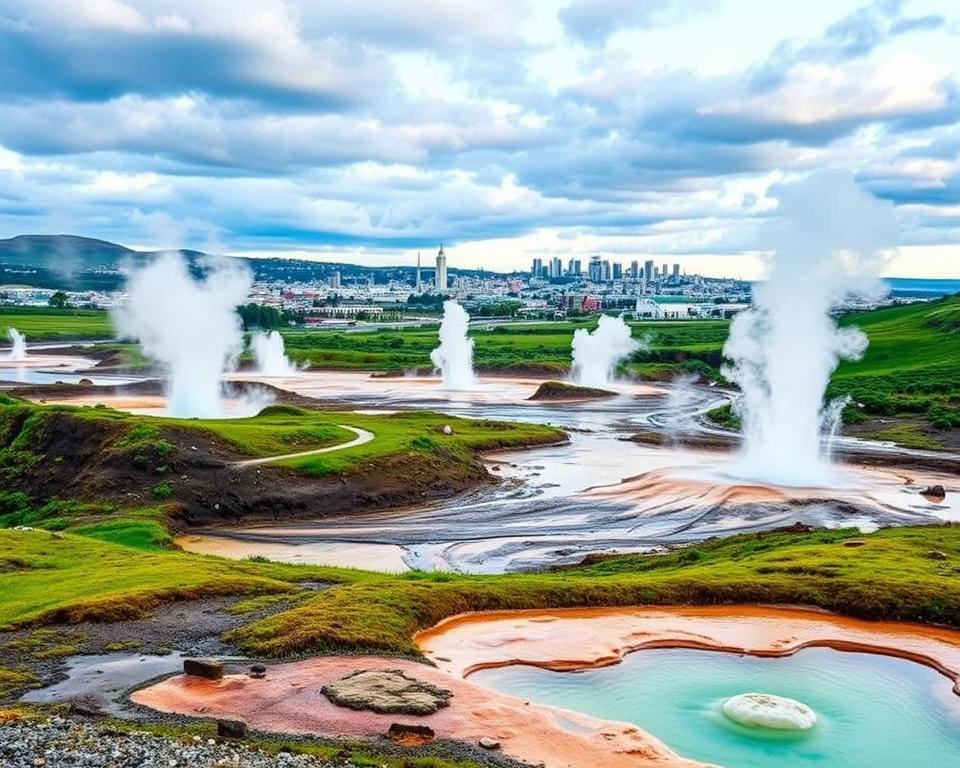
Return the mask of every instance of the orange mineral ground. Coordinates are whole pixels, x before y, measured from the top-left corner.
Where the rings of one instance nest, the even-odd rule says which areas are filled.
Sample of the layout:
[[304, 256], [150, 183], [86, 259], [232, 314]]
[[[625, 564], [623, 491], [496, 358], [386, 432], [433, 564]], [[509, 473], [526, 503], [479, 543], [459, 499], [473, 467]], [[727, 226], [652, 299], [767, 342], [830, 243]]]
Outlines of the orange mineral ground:
[[[455, 617], [419, 634], [415, 639], [436, 668], [404, 659], [329, 657], [272, 665], [263, 681], [234, 674], [216, 682], [177, 676], [132, 694], [133, 701], [157, 710], [195, 716], [243, 718], [254, 729], [275, 732], [360, 737], [382, 736], [392, 722], [414, 722], [432, 727], [439, 737], [476, 743], [483, 736], [498, 738], [506, 755], [550, 768], [595, 768], [690, 767], [703, 765], [677, 756], [655, 738], [630, 724], [608, 722], [506, 696], [472, 683], [466, 676], [478, 669], [517, 663], [567, 670], [617, 663], [628, 652], [645, 648], [684, 647], [771, 656], [791, 654], [805, 647], [820, 646], [897, 656], [933, 667], [956, 683], [960, 676], [960, 632], [903, 623], [860, 621], [818, 611], [756, 606], [727, 606], [696, 608], [591, 609], [473, 614]], [[357, 712], [333, 706], [320, 691], [324, 684], [361, 669], [399, 669], [412, 676], [454, 691], [451, 706], [427, 717], [414, 717]]]

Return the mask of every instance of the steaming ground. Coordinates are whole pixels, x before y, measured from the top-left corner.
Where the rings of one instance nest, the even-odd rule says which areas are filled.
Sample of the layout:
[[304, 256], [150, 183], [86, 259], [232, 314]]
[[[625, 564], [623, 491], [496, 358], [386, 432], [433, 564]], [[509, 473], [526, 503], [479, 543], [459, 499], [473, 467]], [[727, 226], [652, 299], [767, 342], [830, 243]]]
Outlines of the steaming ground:
[[[912, 473], [894, 469], [849, 467], [836, 486], [825, 488], [778, 488], [732, 480], [733, 456], [722, 451], [694, 451], [677, 446], [654, 446], [628, 441], [638, 431], [711, 437], [719, 433], [701, 425], [702, 414], [727, 399], [722, 393], [684, 383], [655, 388], [639, 385], [618, 385], [621, 397], [584, 403], [528, 402], [538, 380], [498, 378], [482, 380], [473, 392], [449, 392], [435, 378], [376, 378], [361, 374], [309, 373], [274, 383], [302, 395], [350, 400], [359, 409], [387, 410], [415, 406], [473, 418], [493, 418], [554, 424], [570, 431], [570, 444], [489, 457], [491, 471], [505, 482], [432, 507], [324, 520], [190, 533], [178, 541], [185, 549], [241, 557], [258, 554], [285, 561], [356, 565], [392, 571], [414, 568], [490, 573], [528, 569], [576, 562], [591, 553], [647, 551], [715, 536], [794, 525], [861, 528], [960, 520], [960, 502], [952, 492], [944, 504], [930, 503], [918, 491], [935, 482], [957, 490], [957, 481], [928, 470]], [[870, 451], [881, 455], [886, 449], [876, 445]]]

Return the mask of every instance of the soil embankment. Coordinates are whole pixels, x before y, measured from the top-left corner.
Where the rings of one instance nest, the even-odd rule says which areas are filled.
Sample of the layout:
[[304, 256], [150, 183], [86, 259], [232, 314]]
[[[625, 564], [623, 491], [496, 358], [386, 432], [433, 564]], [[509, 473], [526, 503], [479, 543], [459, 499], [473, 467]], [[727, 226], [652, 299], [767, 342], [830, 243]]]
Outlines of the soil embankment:
[[91, 408], [75, 412], [53, 409], [23, 409], [9, 416], [0, 439], [0, 449], [18, 461], [4, 475], [7, 490], [23, 492], [36, 509], [55, 498], [114, 505], [125, 508], [163, 505], [175, 530], [201, 526], [298, 519], [311, 519], [420, 505], [497, 481], [477, 454], [450, 451], [428, 452], [411, 451], [372, 457], [344, 471], [317, 476], [265, 462], [246, 464], [246, 457], [212, 432], [153, 420], [156, 431], [150, 438], [131, 445], [129, 435], [135, 421]]

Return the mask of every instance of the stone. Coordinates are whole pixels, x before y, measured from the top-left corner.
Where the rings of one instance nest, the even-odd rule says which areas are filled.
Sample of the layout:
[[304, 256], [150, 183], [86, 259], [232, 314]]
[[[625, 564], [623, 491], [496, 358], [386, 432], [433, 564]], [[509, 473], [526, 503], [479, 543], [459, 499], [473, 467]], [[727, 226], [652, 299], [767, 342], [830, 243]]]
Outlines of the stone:
[[478, 743], [481, 748], [488, 750], [500, 750], [500, 743], [497, 739], [490, 737], [482, 737]]
[[866, 545], [867, 541], [860, 539], [851, 539], [843, 541], [843, 546], [848, 547], [860, 547]]
[[930, 550], [925, 553], [925, 557], [934, 560], [943, 561], [948, 559], [948, 555], [942, 551], [936, 550]]
[[189, 676], [199, 677], [210, 680], [218, 680], [222, 679], [224, 672], [224, 665], [220, 662], [210, 659], [184, 659], [183, 666], [184, 673]]
[[261, 664], [254, 664], [250, 666], [249, 677], [256, 679], [263, 679], [266, 675], [266, 667]]
[[445, 435], [451, 435], [453, 434], [453, 430], [451, 426], [449, 424], [445, 424], [442, 428], [442, 433]]
[[405, 746], [417, 746], [431, 742], [435, 739], [435, 733], [433, 729], [427, 726], [414, 724], [392, 723], [387, 732], [387, 737], [392, 741], [397, 744]]
[[370, 711], [383, 714], [429, 715], [448, 705], [453, 694], [449, 691], [407, 676], [399, 670], [361, 670], [322, 687], [322, 693], [336, 705], [359, 711]]
[[943, 485], [932, 485], [921, 491], [921, 495], [922, 495], [929, 500], [941, 502], [945, 499], [947, 493]]
[[722, 705], [722, 711], [727, 718], [744, 726], [774, 730], [799, 731], [809, 730], [815, 726], [817, 717], [813, 710], [801, 702], [791, 699], [763, 693], [747, 693], [727, 698]]
[[239, 739], [246, 737], [248, 730], [247, 723], [242, 720], [223, 719], [217, 721], [217, 733], [220, 738]]

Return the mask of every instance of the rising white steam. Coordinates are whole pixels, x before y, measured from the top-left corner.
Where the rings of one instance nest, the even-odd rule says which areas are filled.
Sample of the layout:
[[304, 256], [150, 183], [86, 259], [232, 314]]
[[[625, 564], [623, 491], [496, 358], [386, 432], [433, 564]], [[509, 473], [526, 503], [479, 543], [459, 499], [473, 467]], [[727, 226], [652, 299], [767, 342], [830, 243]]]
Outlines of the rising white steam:
[[253, 283], [247, 267], [225, 261], [214, 262], [204, 280], [194, 280], [180, 254], [167, 252], [147, 266], [128, 272], [126, 287], [128, 300], [111, 314], [119, 337], [138, 340], [144, 354], [165, 366], [168, 372], [167, 391], [169, 415], [185, 417], [216, 417], [222, 414], [221, 376], [225, 368], [234, 362], [243, 345], [241, 322], [236, 309], [246, 298]]
[[431, 352], [431, 359], [435, 367], [441, 371], [444, 389], [468, 390], [477, 386], [473, 368], [473, 357], [474, 341], [467, 336], [470, 315], [454, 300], [446, 300], [444, 304], [444, 313], [439, 332], [440, 345]]
[[284, 352], [284, 339], [278, 331], [270, 331], [269, 333], [259, 332], [252, 335], [250, 344], [251, 350], [258, 372], [262, 375], [270, 377], [282, 377], [294, 374], [296, 369]]
[[858, 328], [839, 327], [830, 313], [849, 295], [881, 296], [884, 290], [879, 276], [898, 238], [892, 205], [880, 201], [859, 188], [848, 174], [824, 173], [778, 190], [778, 215], [765, 243], [773, 252], [766, 280], [754, 286], [753, 307], [735, 318], [723, 353], [730, 362], [723, 374], [741, 388], [736, 410], [743, 422], [744, 444], [741, 454], [729, 471], [737, 477], [785, 485], [824, 485], [834, 481], [829, 458], [829, 441], [822, 438], [837, 430], [842, 404], [824, 404], [827, 385], [840, 360], [859, 360], [869, 341]]
[[574, 334], [572, 342], [572, 362], [573, 376], [579, 385], [590, 387], [604, 387], [610, 384], [619, 363], [642, 347], [641, 343], [632, 338], [631, 331], [622, 318], [604, 315], [600, 317], [598, 326], [592, 333], [583, 328], [577, 330]]
[[12, 345], [10, 350], [6, 356], [6, 360], [11, 361], [24, 361], [27, 357], [27, 352], [26, 339], [24, 335], [16, 329], [11, 327], [7, 333]]

